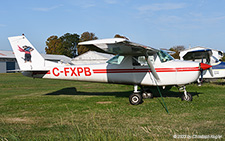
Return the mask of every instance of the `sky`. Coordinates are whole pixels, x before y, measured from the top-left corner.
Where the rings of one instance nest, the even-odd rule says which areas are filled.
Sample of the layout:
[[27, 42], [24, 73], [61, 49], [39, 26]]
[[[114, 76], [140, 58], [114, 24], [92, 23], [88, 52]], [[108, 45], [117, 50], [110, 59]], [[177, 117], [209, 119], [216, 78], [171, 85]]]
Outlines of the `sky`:
[[186, 48], [197, 46], [202, 46], [225, 51], [225, 0], [141, 0], [7, 0], [0, 0], [0, 50], [12, 50], [7, 37], [18, 36], [24, 34], [36, 49], [41, 53], [45, 53], [46, 41], [49, 36], [56, 35], [59, 37], [67, 33], [75, 33], [79, 35], [86, 31], [94, 33], [99, 39], [112, 38], [117, 34], [118, 34], [128, 37], [130, 41], [157, 48], [166, 48], [168, 49], [174, 46], [182, 45]]

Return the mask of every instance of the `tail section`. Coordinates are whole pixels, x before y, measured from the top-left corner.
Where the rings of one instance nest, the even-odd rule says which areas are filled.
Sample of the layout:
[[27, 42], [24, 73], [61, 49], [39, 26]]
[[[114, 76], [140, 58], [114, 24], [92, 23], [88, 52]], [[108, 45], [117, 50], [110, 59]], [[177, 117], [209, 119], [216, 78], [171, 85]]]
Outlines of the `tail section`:
[[25, 36], [16, 36], [14, 37], [10, 37], [8, 38], [11, 45], [16, 58], [20, 68], [20, 70], [24, 71], [28, 71], [43, 70], [45, 65], [45, 61], [44, 59], [39, 53], [27, 39]]

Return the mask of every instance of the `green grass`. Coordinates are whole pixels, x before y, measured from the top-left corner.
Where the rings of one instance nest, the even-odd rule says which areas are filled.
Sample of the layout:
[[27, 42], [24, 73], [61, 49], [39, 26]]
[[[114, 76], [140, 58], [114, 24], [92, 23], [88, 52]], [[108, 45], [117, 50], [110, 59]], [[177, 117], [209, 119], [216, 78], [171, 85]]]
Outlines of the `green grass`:
[[180, 93], [173, 87], [169, 93], [163, 93], [166, 104], [170, 114], [168, 114], [162, 105], [161, 97], [156, 97], [153, 99], [145, 99], [143, 104], [136, 106], [130, 105], [128, 98], [134, 87], [126, 85], [106, 84], [82, 82], [39, 79], [34, 79], [22, 76], [21, 74], [0, 74], [0, 140], [92, 140], [152, 140], [173, 140], [173, 135], [222, 135], [224, 140], [225, 122], [225, 83], [221, 82], [217, 84], [207, 83], [200, 87], [193, 84], [187, 86], [187, 90], [193, 95], [193, 102], [181, 101], [179, 97]]

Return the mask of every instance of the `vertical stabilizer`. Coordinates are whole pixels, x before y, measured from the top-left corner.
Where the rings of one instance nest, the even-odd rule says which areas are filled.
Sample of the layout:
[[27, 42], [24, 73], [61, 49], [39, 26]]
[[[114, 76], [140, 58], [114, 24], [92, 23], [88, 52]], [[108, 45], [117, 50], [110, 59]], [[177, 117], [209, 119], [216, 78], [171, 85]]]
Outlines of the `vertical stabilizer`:
[[44, 65], [45, 61], [44, 59], [39, 53], [27, 39], [25, 36], [16, 36], [14, 37], [10, 37], [8, 38], [11, 45], [16, 58], [20, 68], [20, 70], [24, 71], [35, 70], [42, 70], [44, 69]]

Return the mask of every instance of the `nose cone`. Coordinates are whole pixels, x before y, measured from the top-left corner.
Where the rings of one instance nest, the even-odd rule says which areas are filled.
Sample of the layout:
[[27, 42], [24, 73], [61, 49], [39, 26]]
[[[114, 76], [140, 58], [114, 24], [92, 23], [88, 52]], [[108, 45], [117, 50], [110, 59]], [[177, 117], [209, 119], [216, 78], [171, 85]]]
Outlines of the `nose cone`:
[[209, 68], [213, 66], [203, 63], [200, 63], [200, 68], [204, 70], [205, 70]]

